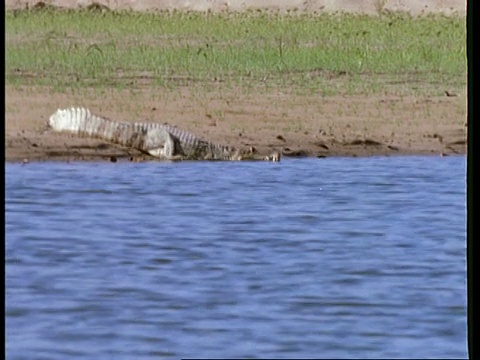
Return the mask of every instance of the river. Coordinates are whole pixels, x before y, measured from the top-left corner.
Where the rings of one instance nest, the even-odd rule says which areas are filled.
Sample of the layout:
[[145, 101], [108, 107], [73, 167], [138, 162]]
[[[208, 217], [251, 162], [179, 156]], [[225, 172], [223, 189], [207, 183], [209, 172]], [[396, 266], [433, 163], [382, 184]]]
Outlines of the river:
[[8, 359], [135, 359], [227, 357], [232, 358], [466, 358], [466, 157], [404, 157], [286, 159], [280, 163], [251, 162], [43, 163], [5, 164], [6, 355]]

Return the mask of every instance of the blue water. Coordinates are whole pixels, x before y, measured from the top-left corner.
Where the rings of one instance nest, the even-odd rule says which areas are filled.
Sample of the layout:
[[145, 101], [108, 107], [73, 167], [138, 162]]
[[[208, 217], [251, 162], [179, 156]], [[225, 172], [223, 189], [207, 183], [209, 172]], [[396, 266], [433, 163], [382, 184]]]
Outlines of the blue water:
[[143, 359], [203, 357], [270, 358], [467, 358], [466, 327], [466, 166], [465, 157], [382, 157], [368, 158], [287, 159], [281, 163], [247, 162], [113, 163], [58, 163], [6, 164], [6, 353], [8, 359]]

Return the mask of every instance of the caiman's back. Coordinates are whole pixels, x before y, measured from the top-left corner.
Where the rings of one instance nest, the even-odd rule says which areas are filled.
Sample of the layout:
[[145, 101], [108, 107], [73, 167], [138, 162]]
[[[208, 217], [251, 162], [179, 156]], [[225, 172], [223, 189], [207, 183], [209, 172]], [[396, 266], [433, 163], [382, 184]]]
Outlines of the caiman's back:
[[179, 157], [197, 160], [240, 160], [240, 151], [236, 148], [217, 144], [201, 139], [190, 133], [173, 126], [164, 124], [115, 122], [92, 114], [87, 108], [71, 108], [63, 110], [59, 109], [50, 117], [48, 125], [55, 131], [72, 133], [76, 135], [102, 139], [140, 150], [157, 157], [167, 158]]

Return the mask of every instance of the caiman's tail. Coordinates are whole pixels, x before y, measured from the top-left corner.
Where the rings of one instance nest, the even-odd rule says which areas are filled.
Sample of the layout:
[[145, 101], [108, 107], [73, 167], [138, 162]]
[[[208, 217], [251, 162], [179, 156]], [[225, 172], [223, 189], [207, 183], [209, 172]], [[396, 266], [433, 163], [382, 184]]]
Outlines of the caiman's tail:
[[58, 132], [65, 132], [74, 134], [78, 136], [97, 138], [137, 149], [144, 150], [145, 146], [144, 144], [145, 136], [139, 128], [127, 123], [115, 122], [92, 114], [89, 109], [81, 108], [70, 108], [65, 110], [60, 109], [50, 116], [48, 123], [49, 127]]

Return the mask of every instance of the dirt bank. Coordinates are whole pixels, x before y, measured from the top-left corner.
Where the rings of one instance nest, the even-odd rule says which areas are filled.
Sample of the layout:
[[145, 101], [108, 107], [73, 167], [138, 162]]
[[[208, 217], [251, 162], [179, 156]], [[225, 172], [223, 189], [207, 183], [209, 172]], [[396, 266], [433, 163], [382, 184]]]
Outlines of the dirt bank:
[[441, 155], [466, 154], [465, 95], [433, 97], [356, 96], [350, 97], [339, 96], [319, 97], [280, 93], [271, 94], [255, 93], [246, 94], [239, 90], [231, 89], [199, 95], [193, 94], [186, 88], [160, 98], [153, 96], [150, 89], [139, 91], [135, 96], [117, 91], [86, 99], [79, 95], [49, 93], [48, 89], [8, 86], [6, 90], [6, 161], [41, 160], [108, 160], [112, 157], [122, 160], [142, 158], [138, 152], [97, 140], [93, 140], [48, 132], [44, 133], [44, 125], [51, 114], [58, 108], [81, 105], [90, 108], [93, 112], [115, 120], [128, 121], [143, 121], [173, 124], [213, 141], [237, 146], [254, 147], [263, 155], [275, 149], [291, 156], [357, 156], [422, 154]]
[[[241, 89], [229, 88], [198, 94], [185, 87], [159, 97], [152, 93], [152, 88], [138, 89], [135, 96], [115, 90], [86, 98], [80, 94], [57, 93], [49, 88], [6, 86], [5, 141], [6, 161], [61, 160], [107, 160], [114, 158], [121, 160], [138, 159], [142, 157], [138, 152], [96, 140], [74, 138], [70, 136], [43, 132], [48, 117], [58, 108], [77, 106], [89, 107], [94, 113], [116, 120], [135, 121], [167, 122], [218, 143], [256, 148], [262, 155], [274, 149], [291, 156], [357, 156], [422, 154], [441, 155], [466, 154], [466, 93], [453, 94], [446, 89], [443, 95], [414, 97], [384, 95], [364, 96], [306, 96], [284, 91], [273, 92], [253, 91], [247, 94]], [[286, 11], [295, 8], [301, 11], [343, 11], [375, 13], [381, 1], [332, 0], [304, 1], [281, 0], [241, 1], [219, 1], [203, 0], [191, 1], [117, 0], [113, 1], [96, 1], [113, 9], [153, 10], [158, 9], [181, 9], [222, 11], [255, 8]], [[414, 14], [425, 12], [450, 12], [465, 13], [465, 1], [451, 0], [423, 1], [385, 1], [384, 9], [408, 11]], [[85, 0], [52, 0], [45, 3], [65, 7], [87, 6], [93, 2]], [[35, 5], [38, 1], [6, 0], [6, 8], [19, 8]]]

